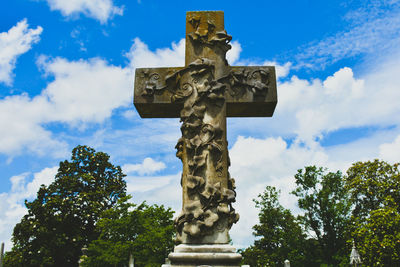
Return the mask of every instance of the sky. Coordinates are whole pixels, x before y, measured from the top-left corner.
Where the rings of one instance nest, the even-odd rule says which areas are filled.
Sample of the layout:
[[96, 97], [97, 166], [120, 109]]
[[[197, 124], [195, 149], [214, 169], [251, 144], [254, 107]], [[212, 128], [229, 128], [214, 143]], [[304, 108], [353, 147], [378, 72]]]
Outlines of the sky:
[[0, 242], [5, 242], [7, 250], [11, 249], [12, 230], [26, 212], [24, 200], [33, 200], [40, 185], [52, 183], [60, 161], [70, 158], [71, 150], [78, 145], [87, 145], [109, 154], [113, 164], [120, 165], [126, 174], [127, 189], [135, 203], [147, 202], [172, 207], [178, 214], [181, 207], [181, 161], [175, 157], [175, 144], [180, 136], [179, 119], [141, 119], [133, 105], [133, 84], [135, 67], [184, 66], [185, 12], [203, 10], [223, 10], [225, 15], [225, 28], [232, 37], [232, 47], [227, 56], [230, 65], [275, 65], [278, 78], [278, 102], [273, 118], [229, 118], [227, 128], [231, 162], [230, 173], [236, 180], [237, 201], [234, 206], [242, 218], [229, 232], [236, 248], [244, 248], [253, 243], [252, 226], [259, 222], [253, 201], [269, 184], [281, 190], [280, 203], [298, 215], [297, 199], [289, 193], [295, 187], [294, 174], [304, 166], [315, 165], [345, 172], [352, 163], [378, 158], [392, 163], [400, 161], [400, 48], [400, 0], [331, 0], [231, 1], [79, 0], [3, 0], [0, 16]]

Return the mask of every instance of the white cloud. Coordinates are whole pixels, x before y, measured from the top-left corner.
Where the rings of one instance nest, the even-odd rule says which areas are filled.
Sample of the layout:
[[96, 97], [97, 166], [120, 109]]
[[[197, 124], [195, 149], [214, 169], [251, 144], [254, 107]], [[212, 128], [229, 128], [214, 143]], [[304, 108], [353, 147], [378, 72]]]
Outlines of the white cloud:
[[242, 50], [240, 43], [237, 41], [233, 41], [231, 44], [232, 48], [227, 52], [226, 57], [227, 60], [230, 65], [234, 65], [239, 58]]
[[310, 145], [327, 133], [341, 129], [368, 126], [386, 127], [400, 124], [400, 107], [397, 102], [400, 97], [400, 90], [398, 90], [400, 67], [394, 63], [400, 59], [399, 54], [393, 54], [391, 60], [378, 64], [374, 68], [356, 78], [350, 68], [344, 67], [322, 81], [318, 79], [305, 80], [292, 76], [290, 80], [279, 84], [278, 89], [279, 100], [275, 113], [276, 118], [273, 123], [272, 127], [277, 127], [277, 132], [281, 132], [286, 128], [288, 132], [296, 133], [299, 141], [306, 142]]
[[177, 175], [155, 176], [144, 176], [146, 177], [140, 176], [128, 176], [126, 177], [127, 185], [127, 192], [135, 196], [137, 192], [138, 193], [142, 193], [150, 191], [154, 191], [155, 189], [159, 189], [166, 186], [170, 184], [172, 180], [176, 180], [176, 177], [180, 174], [175, 174]]
[[158, 176], [142, 177], [136, 177], [128, 176], [126, 180], [127, 180], [127, 192], [133, 195], [132, 201], [135, 203], [140, 203], [144, 201], [151, 204], [163, 205], [167, 207], [171, 207], [174, 212], [175, 210], [175, 217], [181, 211], [182, 201], [182, 190], [180, 185], [181, 173], [178, 173], [173, 175]]
[[155, 173], [166, 168], [166, 165], [162, 162], [153, 160], [153, 159], [148, 157], [144, 159], [142, 163], [138, 164], [126, 164], [122, 166], [122, 171], [126, 174], [134, 172], [139, 174], [140, 175], [147, 175]]
[[115, 6], [112, 0], [67, 0], [69, 1], [61, 0], [46, 0], [49, 5], [51, 10], [57, 10], [61, 12], [63, 16], [69, 17], [77, 15], [81, 13], [88, 17], [93, 18], [98, 20], [102, 23], [106, 23], [109, 19], [116, 15], [123, 15], [123, 7], [119, 7]]
[[47, 75], [54, 76], [54, 80], [48, 84], [41, 94], [31, 98], [25, 94], [10, 96], [0, 100], [0, 127], [3, 129], [0, 134], [0, 152], [11, 155], [17, 154], [23, 149], [43, 155], [47, 151], [52, 151], [53, 156], [65, 156], [67, 143], [55, 139], [51, 131], [45, 129], [45, 124], [55, 122], [67, 123], [72, 126], [83, 126], [88, 123], [100, 123], [111, 116], [113, 109], [129, 105], [133, 96], [132, 89], [132, 83], [129, 70], [107, 64], [104, 60], [96, 58], [86, 61], [70, 61], [60, 58], [45, 61], [42, 57], [39, 63]]
[[71, 61], [61, 58], [57, 58], [49, 61], [41, 61], [40, 64], [47, 74], [54, 76], [55, 80], [47, 85], [46, 89], [42, 92], [41, 96], [51, 105], [47, 120], [52, 121], [60, 121], [74, 124], [78, 122], [102, 122], [107, 118], [111, 116], [112, 110], [121, 106], [126, 106], [130, 104], [133, 96], [132, 87], [133, 86], [128, 69], [110, 65], [104, 60], [97, 58], [93, 58], [87, 61], [82, 60], [76, 61]]
[[178, 43], [172, 42], [172, 49], [170, 48], [157, 49], [155, 52], [151, 51], [146, 44], [142, 42], [139, 38], [135, 38], [132, 46], [130, 50], [126, 55], [130, 60], [131, 68], [148, 67], [175, 67], [184, 66], [185, 62], [185, 40], [181, 39]]
[[58, 167], [53, 167], [51, 168], [46, 168], [34, 174], [32, 180], [28, 182], [27, 180], [32, 176], [31, 173], [24, 173], [11, 177], [10, 179], [12, 186], [11, 191], [6, 193], [0, 193], [0, 240], [5, 241], [6, 250], [11, 249], [11, 240], [12, 231], [16, 223], [20, 221], [22, 217], [26, 214], [27, 210], [24, 204], [24, 199], [32, 199], [35, 197], [39, 187], [43, 184], [47, 186], [54, 181], [55, 174], [57, 173]]
[[399, 163], [400, 161], [400, 135], [398, 135], [396, 139], [393, 142], [389, 143], [385, 143], [379, 146], [379, 152], [380, 158], [381, 158], [390, 162], [391, 163]]
[[24, 150], [43, 155], [48, 152], [52, 155], [57, 157], [63, 155], [66, 151], [66, 143], [64, 142], [53, 139], [52, 133], [41, 126], [41, 123], [46, 121], [46, 115], [49, 111], [49, 103], [41, 97], [31, 99], [26, 94], [20, 95], [10, 96], [0, 100], [0, 126], [2, 130], [0, 133], [0, 152], [11, 156], [19, 153]]
[[348, 24], [346, 29], [324, 39], [299, 48], [300, 53], [296, 57], [299, 66], [309, 66], [314, 65], [314, 67], [323, 66], [333, 63], [341, 59], [350, 57], [361, 54], [368, 54], [374, 57], [390, 53], [389, 51], [397, 48], [400, 40], [400, 1], [373, 1], [365, 1], [361, 8], [351, 11], [344, 17]]
[[40, 35], [42, 32], [42, 27], [39, 26], [35, 29], [30, 29], [26, 19], [24, 19], [11, 28], [8, 32], [4, 32], [0, 33], [0, 81], [7, 85], [11, 85], [13, 80], [12, 72], [15, 68], [17, 59], [20, 55], [25, 53], [30, 50], [33, 44], [37, 43], [40, 39]]

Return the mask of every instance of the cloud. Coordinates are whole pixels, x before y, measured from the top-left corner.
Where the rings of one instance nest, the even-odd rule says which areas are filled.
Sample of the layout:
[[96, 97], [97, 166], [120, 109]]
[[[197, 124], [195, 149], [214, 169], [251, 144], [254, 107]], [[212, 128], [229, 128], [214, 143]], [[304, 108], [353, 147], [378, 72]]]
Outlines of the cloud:
[[175, 210], [175, 216], [180, 213], [182, 205], [182, 190], [180, 184], [181, 172], [171, 175], [139, 177], [129, 176], [126, 178], [127, 184], [127, 192], [133, 195], [132, 201], [135, 203], [140, 203], [144, 201], [150, 204], [163, 205], [167, 207], [171, 207], [174, 212]]
[[[174, 175], [154, 176], [128, 176], [126, 177], [127, 185], [127, 192], [136, 195], [136, 193], [142, 193], [159, 189], [170, 184], [172, 180], [176, 180], [176, 178], [179, 174]], [[149, 195], [148, 193], [147, 196]]]
[[274, 116], [269, 124], [268, 129], [280, 134], [289, 133], [295, 133], [296, 139], [300, 142], [306, 142], [309, 146], [318, 141], [329, 133], [343, 129], [371, 126], [384, 128], [400, 124], [400, 107], [397, 102], [400, 97], [400, 91], [398, 90], [400, 67], [397, 63], [400, 58], [400, 53], [393, 53], [390, 59], [377, 63], [365, 73], [355, 76], [351, 68], [343, 67], [324, 80], [316, 79], [301, 79], [296, 76], [292, 76], [287, 80], [278, 84], [278, 104]]
[[[6, 250], [11, 249], [11, 242], [10, 238], [15, 224], [19, 222], [24, 215], [26, 214], [27, 210], [24, 204], [24, 199], [33, 199], [36, 195], [36, 193], [41, 185], [43, 184], [47, 186], [53, 181], [59, 167], [53, 167], [51, 168], [45, 168], [39, 172], [32, 174], [28, 172], [17, 175], [10, 178], [10, 181], [12, 185], [11, 191], [6, 193], [0, 193], [0, 240], [5, 241], [5, 246]], [[27, 181], [30, 177], [31, 181]]]
[[88, 17], [93, 18], [99, 20], [102, 24], [107, 22], [111, 18], [116, 15], [123, 15], [123, 7], [118, 7], [114, 5], [112, 0], [75, 0], [71, 1], [59, 0], [46, 0], [51, 10], [56, 10], [60, 11], [63, 16], [67, 17], [71, 17], [79, 15], [81, 13]]
[[0, 153], [6, 154], [10, 156], [16, 155], [22, 152], [32, 152], [41, 155], [48, 153], [53, 156], [58, 157], [65, 154], [67, 144], [63, 141], [54, 139], [52, 133], [44, 128], [41, 124], [46, 122], [46, 118], [49, 111], [49, 102], [42, 97], [31, 98], [25, 94], [20, 95], [8, 96], [0, 101], [0, 127], [3, 131], [0, 131]]
[[380, 145], [379, 148], [379, 152], [380, 158], [381, 158], [390, 162], [391, 163], [399, 163], [400, 161], [400, 135], [398, 135], [396, 139], [393, 142], [389, 143], [385, 143]]
[[166, 168], [166, 165], [162, 162], [154, 161], [152, 158], [146, 157], [141, 164], [126, 164], [122, 166], [122, 168], [123, 172], [127, 174], [130, 173], [134, 172], [139, 174], [140, 175], [146, 175], [155, 173]]
[[34, 153], [43, 154], [47, 151], [52, 151], [53, 157], [65, 156], [67, 145], [64, 141], [57, 140], [51, 131], [44, 126], [49, 123], [65, 123], [73, 127], [84, 126], [89, 123], [101, 123], [112, 115], [112, 111], [119, 107], [129, 105], [133, 96], [132, 89], [132, 83], [129, 70], [119, 67], [110, 65], [104, 60], [97, 58], [87, 60], [71, 61], [61, 58], [57, 58], [49, 60], [41, 58], [39, 64], [46, 74], [55, 77], [40, 94], [32, 98], [25, 94], [9, 96], [0, 101], [0, 127], [3, 129], [0, 134], [0, 152], [11, 155], [17, 154], [24, 149]]
[[296, 57], [299, 66], [311, 66], [316, 67], [323, 66], [334, 63], [341, 59], [359, 55], [366, 55], [381, 56], [388, 53], [391, 49], [397, 49], [400, 38], [400, 1], [365, 1], [362, 7], [347, 13], [344, 18], [348, 24], [347, 29], [321, 40], [311, 43], [299, 48], [300, 53]]
[[13, 80], [13, 75], [12, 73], [16, 65], [17, 58], [31, 49], [32, 45], [40, 41], [40, 35], [43, 29], [39, 26], [35, 29], [30, 29], [26, 19], [23, 19], [14, 26], [7, 32], [0, 33], [0, 81], [7, 85], [11, 85]]
[[242, 50], [240, 43], [237, 41], [233, 41], [231, 44], [232, 48], [227, 52], [226, 57], [227, 60], [230, 65], [234, 65], [239, 58]]
[[142, 42], [139, 38], [135, 38], [130, 50], [126, 55], [130, 62], [132, 68], [147, 67], [175, 67], [184, 66], [185, 62], [185, 40], [181, 39], [178, 43], [172, 42], [172, 49], [170, 48], [157, 49], [155, 52], [151, 51], [146, 44]]
[[42, 59], [39, 64], [45, 71], [49, 75], [54, 76], [55, 80], [47, 85], [46, 89], [42, 92], [41, 96], [51, 105], [51, 114], [49, 114], [47, 120], [52, 121], [59, 121], [74, 124], [78, 122], [102, 122], [111, 116], [112, 110], [121, 106], [125, 106], [129, 105], [133, 97], [132, 88], [132, 83], [129, 70], [121, 67], [110, 65], [104, 60], [99, 58], [94, 58], [87, 60], [71, 61], [61, 58], [56, 58], [48, 61]]

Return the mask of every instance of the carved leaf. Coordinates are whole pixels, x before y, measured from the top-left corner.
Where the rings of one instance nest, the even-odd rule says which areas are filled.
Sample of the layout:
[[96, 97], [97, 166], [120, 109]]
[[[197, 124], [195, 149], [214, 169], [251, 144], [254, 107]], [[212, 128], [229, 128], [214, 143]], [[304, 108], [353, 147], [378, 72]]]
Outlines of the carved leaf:
[[201, 231], [200, 230], [200, 223], [196, 222], [185, 222], [184, 224], [183, 231], [188, 234], [192, 236], [196, 236], [200, 235]]
[[222, 194], [225, 201], [226, 199], [226, 202], [231, 203], [231, 202], [235, 202], [236, 193], [232, 190], [224, 188], [223, 187]]
[[175, 147], [177, 149], [176, 156], [177, 157], [181, 159], [182, 159], [183, 148], [184, 144], [184, 139], [181, 137], [178, 141]]
[[226, 205], [220, 205], [217, 207], [217, 211], [220, 213], [229, 214], [230, 212], [230, 210], [228, 206]]
[[194, 115], [199, 118], [202, 119], [204, 116], [204, 114], [206, 107], [205, 105], [198, 105], [193, 107]]
[[212, 227], [213, 225], [219, 218], [218, 214], [215, 213], [210, 210], [207, 210], [204, 214], [204, 224], [208, 227]]
[[214, 127], [210, 124], [204, 124], [201, 129], [199, 138], [200, 138], [202, 143], [204, 144], [209, 142], [213, 139], [215, 134], [214, 131]]
[[239, 220], [240, 216], [240, 215], [233, 210], [233, 212], [232, 210], [229, 218], [229, 223], [232, 224], [236, 223]]
[[228, 188], [232, 190], [234, 190], [236, 187], [235, 183], [235, 179], [234, 178], [230, 178], [228, 181]]
[[193, 157], [194, 162], [198, 167], [203, 166], [206, 164], [206, 156], [204, 155], [198, 155]]
[[203, 214], [204, 212], [202, 208], [202, 206], [199, 200], [195, 200], [197, 201], [192, 201], [192, 202], [185, 205], [185, 213], [188, 215], [193, 215], [194, 218], [197, 218]]
[[204, 178], [200, 177], [201, 176], [188, 175], [187, 178], [187, 182], [186, 186], [191, 189], [193, 189], [197, 187], [197, 186], [201, 186], [204, 185], [205, 181]]
[[172, 102], [176, 102], [181, 101], [191, 95], [193, 91], [193, 87], [191, 84], [187, 83], [185, 83], [177, 89], [174, 93], [171, 98]]

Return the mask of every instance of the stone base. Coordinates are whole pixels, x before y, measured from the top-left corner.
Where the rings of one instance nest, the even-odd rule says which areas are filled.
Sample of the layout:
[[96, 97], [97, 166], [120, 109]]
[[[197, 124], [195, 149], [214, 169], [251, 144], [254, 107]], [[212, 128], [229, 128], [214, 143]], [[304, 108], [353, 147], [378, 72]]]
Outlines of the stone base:
[[171, 263], [170, 266], [173, 267], [177, 266], [182, 267], [196, 267], [201, 266], [224, 267], [239, 267], [242, 256], [238, 253], [236, 253], [236, 249], [232, 246], [228, 244], [181, 244], [175, 247], [174, 252], [170, 253], [168, 257]]

